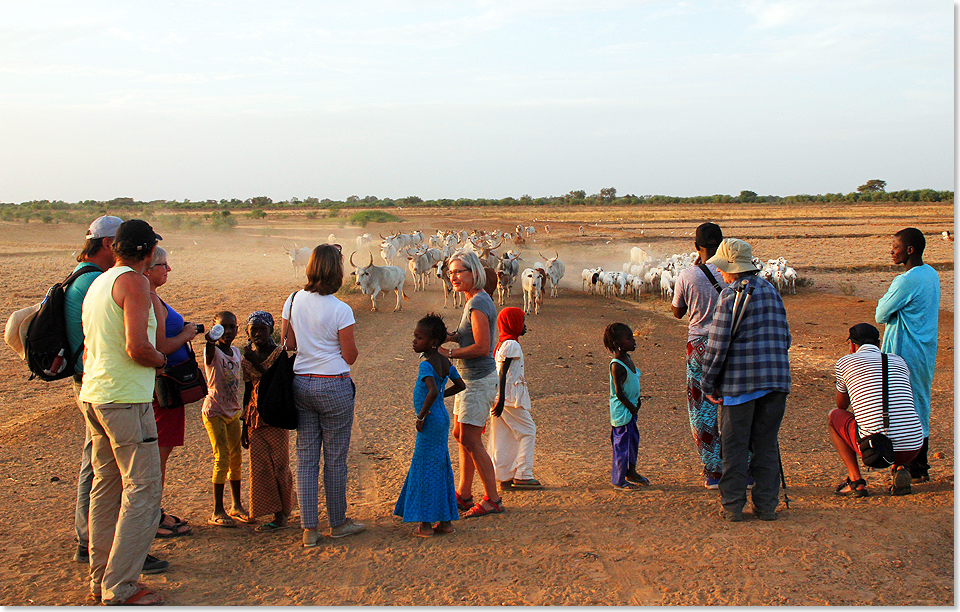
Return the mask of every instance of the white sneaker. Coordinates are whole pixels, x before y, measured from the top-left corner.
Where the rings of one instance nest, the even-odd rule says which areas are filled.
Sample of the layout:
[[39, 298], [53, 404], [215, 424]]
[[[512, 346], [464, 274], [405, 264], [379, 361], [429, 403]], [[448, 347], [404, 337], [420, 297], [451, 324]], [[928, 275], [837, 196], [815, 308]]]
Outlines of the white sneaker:
[[340, 538], [361, 533], [367, 528], [364, 524], [356, 522], [348, 518], [345, 522], [331, 529], [331, 537], [336, 538]]

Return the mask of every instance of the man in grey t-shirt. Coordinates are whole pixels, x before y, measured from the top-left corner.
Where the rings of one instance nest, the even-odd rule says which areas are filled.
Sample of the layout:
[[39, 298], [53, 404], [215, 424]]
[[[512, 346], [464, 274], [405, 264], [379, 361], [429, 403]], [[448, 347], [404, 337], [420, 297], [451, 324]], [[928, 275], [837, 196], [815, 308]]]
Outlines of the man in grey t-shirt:
[[708, 489], [718, 489], [721, 474], [720, 443], [717, 421], [718, 408], [704, 397], [701, 390], [702, 360], [705, 353], [708, 331], [713, 319], [713, 314], [719, 301], [719, 293], [727, 286], [715, 265], [703, 263], [714, 255], [723, 237], [721, 229], [717, 224], [707, 222], [700, 225], [696, 231], [695, 246], [699, 255], [694, 265], [680, 272], [676, 281], [672, 309], [674, 316], [679, 319], [689, 314], [688, 340], [686, 349], [687, 361], [687, 396], [689, 416], [692, 433], [703, 465], [704, 486]]

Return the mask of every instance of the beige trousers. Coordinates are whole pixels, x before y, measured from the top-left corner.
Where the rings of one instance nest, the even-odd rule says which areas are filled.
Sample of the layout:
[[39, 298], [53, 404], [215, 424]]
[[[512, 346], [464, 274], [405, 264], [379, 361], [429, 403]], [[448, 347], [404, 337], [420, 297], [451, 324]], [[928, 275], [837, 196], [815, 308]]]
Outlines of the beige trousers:
[[92, 464], [94, 476], [90, 497], [89, 532], [91, 592], [102, 597], [104, 603], [124, 601], [137, 591], [136, 585], [159, 523], [162, 488], [156, 424], [151, 403], [94, 405], [83, 402], [83, 412], [92, 440]]

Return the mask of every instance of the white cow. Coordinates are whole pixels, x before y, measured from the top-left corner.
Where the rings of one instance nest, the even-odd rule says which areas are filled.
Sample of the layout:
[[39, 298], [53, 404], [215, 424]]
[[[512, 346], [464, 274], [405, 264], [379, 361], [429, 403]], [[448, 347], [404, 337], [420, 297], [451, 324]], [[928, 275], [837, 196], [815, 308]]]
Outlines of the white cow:
[[350, 264], [356, 268], [356, 284], [361, 287], [362, 293], [371, 296], [372, 304], [372, 310], [377, 311], [377, 298], [380, 292], [396, 291], [397, 301], [394, 311], [402, 311], [401, 298], [408, 299], [403, 290], [403, 286], [405, 279], [405, 271], [401, 268], [394, 266], [375, 266], [372, 261], [374, 256], [370, 255], [370, 262], [367, 266], [359, 267], [353, 262], [354, 251], [350, 258]]
[[299, 274], [299, 268], [304, 267], [305, 268], [308, 263], [313, 250], [308, 247], [297, 247], [295, 244], [295, 247], [291, 249], [286, 247], [282, 247], [289, 257], [293, 266], [295, 274]]
[[[565, 264], [559, 260], [558, 251], [554, 258], [547, 259], [545, 267], [549, 280], [551, 297], [557, 297], [558, 291], [558, 285], [565, 273]], [[541, 253], [540, 257], [544, 257]]]
[[542, 276], [539, 271], [531, 268], [525, 268], [520, 276], [524, 299], [524, 312], [529, 314], [532, 308], [535, 314], [539, 314], [542, 292]]

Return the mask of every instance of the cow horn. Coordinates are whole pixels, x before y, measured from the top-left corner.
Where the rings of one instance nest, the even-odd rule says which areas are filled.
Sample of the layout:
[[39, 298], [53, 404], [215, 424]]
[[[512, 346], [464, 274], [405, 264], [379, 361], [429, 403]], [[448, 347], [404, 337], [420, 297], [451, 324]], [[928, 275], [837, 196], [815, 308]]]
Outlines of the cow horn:
[[379, 236], [380, 234], [381, 239], [386, 240], [386, 239], [382, 234], [382, 232], [378, 232]]
[[370, 263], [367, 265], [372, 266], [373, 266], [373, 257], [371, 252], [370, 257]]
[[538, 256], [539, 254], [541, 258], [545, 259], [549, 259], [542, 255], [542, 253], [538, 251]]
[[556, 256], [555, 259], [559, 259], [559, 255], [558, 251], [555, 251]]
[[351, 266], [355, 268], [357, 267], [355, 263], [354, 265], [353, 258], [353, 257], [356, 252], [357, 251], [353, 251], [350, 256], [350, 259], [349, 259]]

